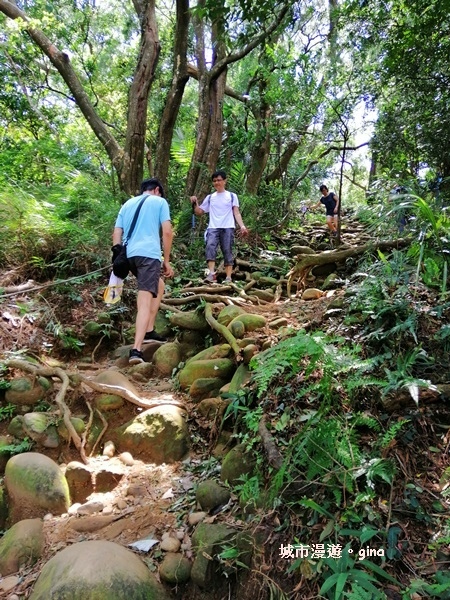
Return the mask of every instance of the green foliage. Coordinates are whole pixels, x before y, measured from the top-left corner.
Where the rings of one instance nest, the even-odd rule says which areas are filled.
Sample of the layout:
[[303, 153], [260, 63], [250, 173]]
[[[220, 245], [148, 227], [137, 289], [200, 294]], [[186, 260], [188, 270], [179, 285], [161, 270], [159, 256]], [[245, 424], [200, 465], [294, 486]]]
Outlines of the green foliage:
[[[118, 208], [110, 194], [90, 178], [80, 173], [74, 173], [71, 180], [63, 186], [56, 185], [51, 187], [41, 188], [34, 186], [32, 192], [6, 183], [2, 187], [0, 194], [0, 249], [0, 265], [28, 264], [29, 276], [40, 277], [58, 273], [66, 273], [69, 268], [73, 273], [86, 271], [86, 264], [95, 268], [109, 260], [109, 243], [105, 244], [104, 240], [109, 238], [111, 230]], [[103, 254], [97, 250], [103, 248]]]
[[14, 404], [8, 403], [8, 404], [0, 406], [0, 421], [7, 420], [11, 419], [14, 415], [16, 411], [16, 408]]
[[3, 454], [11, 456], [22, 453], [31, 451], [35, 443], [27, 438], [17, 443], [1, 446], [0, 447], [0, 454]]
[[250, 364], [252, 370], [254, 371], [253, 378], [257, 385], [257, 393], [259, 398], [266, 392], [270, 383], [277, 377], [283, 375], [287, 379], [293, 377], [304, 368], [307, 376], [311, 373], [320, 359], [325, 357], [325, 348], [322, 335], [312, 336], [300, 331], [294, 336], [282, 341], [274, 347], [268, 349], [254, 357]]

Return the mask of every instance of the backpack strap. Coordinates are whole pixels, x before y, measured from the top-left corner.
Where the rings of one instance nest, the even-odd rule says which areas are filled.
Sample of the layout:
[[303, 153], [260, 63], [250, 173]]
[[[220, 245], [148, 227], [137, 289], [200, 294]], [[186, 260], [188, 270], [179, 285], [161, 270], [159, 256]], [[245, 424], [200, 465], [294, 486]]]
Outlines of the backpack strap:
[[147, 197], [147, 193], [145, 196], [140, 202], [134, 214], [133, 218], [128, 235], [124, 237], [126, 237], [126, 243], [123, 245], [127, 245], [128, 241], [130, 240], [135, 228], [139, 214], [143, 204]]

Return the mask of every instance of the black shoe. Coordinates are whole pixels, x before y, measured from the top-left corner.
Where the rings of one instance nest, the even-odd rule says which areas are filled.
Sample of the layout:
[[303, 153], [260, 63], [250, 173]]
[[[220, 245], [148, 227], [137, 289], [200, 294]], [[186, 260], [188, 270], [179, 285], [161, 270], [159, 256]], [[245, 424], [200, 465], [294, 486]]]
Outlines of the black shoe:
[[151, 331], [146, 333], [144, 338], [144, 342], [149, 342], [154, 341], [162, 343], [166, 343], [168, 340], [165, 338], [159, 335], [153, 330]]
[[129, 364], [133, 365], [138, 364], [144, 363], [145, 361], [142, 352], [136, 349], [131, 349], [129, 355]]

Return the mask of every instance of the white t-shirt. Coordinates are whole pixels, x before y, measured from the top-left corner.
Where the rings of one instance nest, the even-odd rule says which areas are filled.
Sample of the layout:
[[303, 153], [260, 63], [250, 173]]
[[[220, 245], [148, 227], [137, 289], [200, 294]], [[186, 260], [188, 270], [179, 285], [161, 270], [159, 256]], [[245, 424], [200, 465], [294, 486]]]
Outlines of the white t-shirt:
[[228, 191], [225, 191], [220, 193], [216, 192], [205, 198], [200, 207], [204, 212], [209, 213], [209, 220], [208, 229], [235, 228], [235, 223], [233, 211], [233, 206], [239, 206], [237, 195]]

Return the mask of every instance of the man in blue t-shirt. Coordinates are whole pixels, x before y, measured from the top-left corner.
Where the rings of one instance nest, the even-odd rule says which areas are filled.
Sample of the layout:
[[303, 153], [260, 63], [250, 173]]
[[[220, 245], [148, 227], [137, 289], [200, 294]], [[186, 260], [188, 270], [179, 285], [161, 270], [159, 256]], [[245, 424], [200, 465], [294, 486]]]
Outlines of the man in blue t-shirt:
[[[164, 198], [164, 192], [161, 182], [155, 178], [142, 181], [141, 188], [141, 194], [128, 200], [121, 208], [118, 215], [113, 233], [113, 261], [120, 251], [124, 240], [127, 244], [127, 256], [129, 260], [131, 272], [136, 276], [138, 285], [136, 328], [133, 348], [130, 352], [129, 359], [129, 364], [138, 364], [144, 362], [143, 354], [141, 348], [144, 341], [162, 341], [153, 330], [154, 322], [164, 288], [164, 283], [161, 277], [161, 267], [163, 275], [169, 278], [173, 276], [173, 270], [169, 262], [173, 236], [169, 207], [167, 202]], [[144, 198], [131, 239], [123, 239], [125, 234], [129, 230], [139, 203]], [[163, 260], [161, 265], [161, 237], [163, 249]]]
[[322, 184], [319, 189], [321, 190], [322, 196], [317, 204], [313, 205], [311, 208], [313, 209], [318, 208], [321, 204], [325, 206], [326, 212], [326, 219], [328, 227], [333, 235], [337, 234], [338, 225], [338, 221], [339, 199], [335, 193], [329, 191], [326, 185]]

